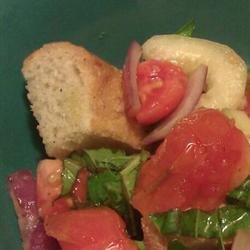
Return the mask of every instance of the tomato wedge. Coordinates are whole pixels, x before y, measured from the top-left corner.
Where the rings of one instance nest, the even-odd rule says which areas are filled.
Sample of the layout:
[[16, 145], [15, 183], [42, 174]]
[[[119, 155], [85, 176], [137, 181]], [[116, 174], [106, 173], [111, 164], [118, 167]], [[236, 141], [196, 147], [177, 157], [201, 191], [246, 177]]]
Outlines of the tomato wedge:
[[165, 117], [169, 114], [175, 109], [182, 99], [184, 95], [188, 79], [186, 75], [181, 68], [169, 62], [164, 61], [152, 60], [148, 60], [139, 64], [137, 70], [137, 77], [138, 93], [141, 103], [141, 107], [136, 116], [137, 121], [142, 124], [148, 125], [156, 122]]
[[103, 207], [98, 208], [90, 208], [79, 210], [73, 210], [52, 216], [47, 217], [45, 221], [45, 228], [47, 234], [57, 239], [63, 250], [96, 250], [103, 249], [136, 250], [137, 248], [133, 241], [128, 238], [125, 232], [125, 225], [121, 218], [113, 210]]
[[63, 167], [63, 162], [60, 160], [43, 160], [39, 162], [37, 170], [37, 199], [39, 215], [43, 218], [51, 213], [52, 213], [53, 208], [53, 202], [59, 197], [61, 193], [62, 185], [61, 175]]
[[72, 191], [72, 195], [75, 202], [76, 203], [84, 204], [86, 202], [87, 198], [87, 181], [90, 174], [86, 169], [82, 168], [79, 172], [77, 176], [77, 178], [73, 186]]
[[135, 192], [132, 198], [132, 203], [141, 213], [146, 214], [152, 212], [161, 212], [176, 208], [184, 209], [191, 208], [199, 208], [205, 210], [210, 210], [216, 208], [224, 201], [226, 193], [233, 188], [239, 185], [250, 173], [250, 146], [241, 131], [236, 128], [231, 120], [224, 116], [221, 112], [212, 109], [208, 110], [200, 110], [193, 113], [179, 122], [172, 130], [158, 149], [156, 153], [150, 160], [145, 163], [140, 172], [137, 181]]

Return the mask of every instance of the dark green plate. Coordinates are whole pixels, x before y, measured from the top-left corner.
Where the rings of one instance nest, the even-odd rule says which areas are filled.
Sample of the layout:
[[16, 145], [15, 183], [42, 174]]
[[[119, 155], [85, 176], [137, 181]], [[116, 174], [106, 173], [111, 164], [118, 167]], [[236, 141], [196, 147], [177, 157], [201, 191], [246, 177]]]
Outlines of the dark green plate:
[[35, 171], [37, 161], [44, 156], [42, 144], [35, 128], [35, 123], [33, 119], [25, 96], [24, 81], [20, 72], [23, 59], [33, 50], [50, 41], [59, 40], [67, 40], [77, 44], [83, 45], [101, 57], [118, 66], [122, 65], [126, 50], [131, 40], [135, 39], [142, 42], [154, 34], [172, 33], [193, 17], [196, 21], [197, 27], [195, 32], [196, 36], [215, 40], [232, 46], [246, 61], [250, 63], [250, 32], [249, 28], [250, 20], [250, 4], [248, 0], [243, 1], [211, 0], [204, 1], [198, 0], [133, 0], [129, 1], [121, 0], [94, 0], [90, 1], [84, 0], [43, 0], [39, 1], [29, 0], [0, 0], [0, 7], [0, 172], [0, 249], [7, 250], [21, 249], [21, 243], [14, 211], [11, 204], [6, 186], [7, 175], [18, 169], [28, 168]]

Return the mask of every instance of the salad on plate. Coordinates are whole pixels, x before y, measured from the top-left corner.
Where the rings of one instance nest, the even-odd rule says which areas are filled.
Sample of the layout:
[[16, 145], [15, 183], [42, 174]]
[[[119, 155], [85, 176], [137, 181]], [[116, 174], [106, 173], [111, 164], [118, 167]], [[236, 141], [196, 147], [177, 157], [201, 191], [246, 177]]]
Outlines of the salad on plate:
[[[33, 113], [38, 122], [38, 129], [46, 148], [49, 158], [39, 161], [35, 177], [29, 170], [18, 171], [9, 175], [8, 184], [10, 193], [17, 215], [24, 250], [134, 250], [138, 249], [159, 250], [225, 249], [240, 250], [250, 250], [250, 94], [247, 84], [247, 67], [243, 59], [232, 49], [225, 45], [191, 36], [196, 25], [191, 21], [174, 34], [152, 36], [142, 46], [135, 41], [130, 44], [122, 72], [118, 70], [80, 47], [67, 43], [55, 43], [46, 45], [34, 53], [25, 60], [23, 71], [27, 84], [28, 95]], [[53, 117], [59, 118], [60, 122], [54, 124]]]

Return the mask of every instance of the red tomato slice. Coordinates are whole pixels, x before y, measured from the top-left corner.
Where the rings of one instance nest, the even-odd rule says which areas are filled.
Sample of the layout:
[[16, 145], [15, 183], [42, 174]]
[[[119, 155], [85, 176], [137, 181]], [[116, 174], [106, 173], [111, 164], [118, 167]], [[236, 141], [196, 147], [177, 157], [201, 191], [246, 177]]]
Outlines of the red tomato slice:
[[155, 60], [149, 60], [139, 64], [137, 70], [137, 75], [138, 93], [141, 103], [141, 107], [139, 111], [136, 116], [139, 123], [147, 125], [154, 123], [165, 117], [169, 114], [175, 109], [182, 99], [184, 95], [187, 83], [187, 77], [181, 68], [168, 62], [159, 61]]
[[60, 213], [68, 211], [74, 207], [74, 205], [72, 197], [68, 196], [66, 196], [58, 199], [53, 202], [51, 211], [47, 214], [46, 215], [46, 216], [50, 215], [54, 215]]
[[61, 160], [43, 160], [39, 162], [37, 172], [37, 199], [39, 215], [43, 218], [47, 215], [48, 215], [53, 211], [52, 206], [53, 206], [53, 202], [60, 196], [62, 187], [62, 182], [61, 175], [63, 167], [63, 164]]
[[[109, 208], [91, 208], [79, 210], [74, 210], [52, 216], [46, 218], [45, 225], [46, 233], [58, 240], [63, 250], [82, 250], [80, 249], [89, 250], [109, 249], [130, 250], [136, 250], [137, 248], [133, 242], [128, 238], [125, 232], [125, 225], [119, 215]], [[78, 249], [73, 247], [78, 246]]]
[[87, 181], [90, 174], [86, 169], [82, 168], [79, 172], [75, 183], [73, 186], [72, 190], [72, 194], [73, 198], [76, 203], [85, 203], [87, 199]]
[[216, 208], [224, 201], [226, 193], [233, 188], [237, 186], [249, 175], [250, 169], [250, 146], [242, 132], [237, 129], [230, 120], [217, 110], [199, 110], [189, 116], [181, 121], [173, 128], [152, 158], [144, 164], [139, 174], [134, 195], [132, 199], [132, 205], [144, 214], [152, 212], [161, 212], [176, 208], [184, 209], [191, 208], [199, 208], [205, 210], [210, 210]]

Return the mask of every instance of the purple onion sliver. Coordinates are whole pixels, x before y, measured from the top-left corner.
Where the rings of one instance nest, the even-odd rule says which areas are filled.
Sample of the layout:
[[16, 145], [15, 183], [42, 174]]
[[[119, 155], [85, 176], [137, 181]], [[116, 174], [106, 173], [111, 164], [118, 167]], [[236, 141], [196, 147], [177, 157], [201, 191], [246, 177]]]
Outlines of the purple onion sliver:
[[36, 181], [31, 172], [26, 170], [22, 170], [16, 172], [9, 176], [8, 180], [8, 184], [11, 198], [14, 204], [15, 210], [18, 217], [18, 222], [22, 238], [24, 250], [54, 250], [59, 249], [58, 245], [56, 240], [46, 235], [44, 227], [42, 222], [38, 214], [37, 202], [36, 195]]
[[59, 250], [60, 248], [59, 244], [57, 242], [54, 238], [47, 236], [42, 221], [40, 221], [37, 226], [35, 230], [32, 232], [30, 240], [30, 250]]

